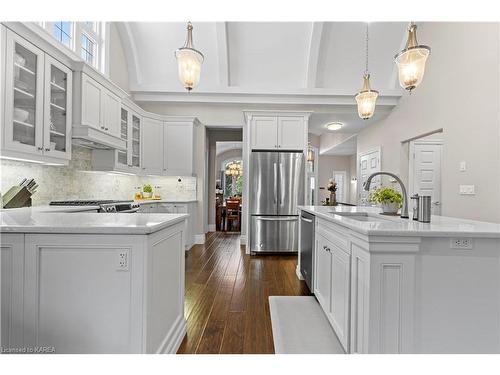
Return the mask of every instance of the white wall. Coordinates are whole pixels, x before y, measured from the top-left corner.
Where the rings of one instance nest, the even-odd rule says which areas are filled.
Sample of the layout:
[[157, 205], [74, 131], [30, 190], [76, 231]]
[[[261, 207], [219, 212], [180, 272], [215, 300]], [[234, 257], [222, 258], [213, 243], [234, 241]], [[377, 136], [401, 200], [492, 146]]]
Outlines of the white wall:
[[109, 22], [110, 26], [110, 32], [109, 59], [109, 71], [110, 79], [116, 84], [124, 90], [128, 92], [129, 90], [129, 83], [128, 68], [126, 59], [121, 39], [114, 22]]
[[[419, 43], [430, 45], [432, 49], [423, 83], [411, 95], [407, 94], [401, 98], [399, 104], [387, 118], [363, 130], [358, 137], [358, 153], [378, 146], [382, 148], [382, 170], [400, 173], [404, 179], [407, 168], [406, 152], [400, 141], [443, 127], [442, 204], [442, 215], [488, 221], [500, 222], [499, 172], [500, 168], [499, 145], [499, 25], [495, 23], [427, 23], [419, 25], [418, 31]], [[476, 184], [476, 196], [459, 196], [459, 184]], [[466, 161], [467, 172], [459, 172], [459, 161]]]

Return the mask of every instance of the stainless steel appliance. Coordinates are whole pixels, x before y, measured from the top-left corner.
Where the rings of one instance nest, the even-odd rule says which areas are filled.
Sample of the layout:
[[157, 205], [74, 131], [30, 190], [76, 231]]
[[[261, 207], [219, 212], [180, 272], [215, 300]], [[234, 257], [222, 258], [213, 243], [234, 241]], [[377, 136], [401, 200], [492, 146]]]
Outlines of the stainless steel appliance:
[[53, 201], [48, 204], [54, 206], [99, 206], [98, 212], [103, 213], [134, 213], [138, 211], [140, 207], [139, 204], [133, 201], [102, 200], [101, 200], [73, 200], [69, 201]]
[[304, 157], [302, 152], [271, 152], [253, 151], [251, 155], [251, 165], [249, 197], [249, 209], [251, 217], [250, 224], [250, 251], [255, 252], [298, 252], [298, 218], [297, 206], [304, 203]]
[[315, 229], [315, 216], [306, 212], [302, 212], [300, 218], [300, 231], [301, 235], [300, 246], [300, 251], [299, 255], [300, 259], [300, 272], [311, 292], [313, 292], [313, 287], [312, 283], [313, 277], [314, 253], [313, 253], [315, 238], [314, 239]]

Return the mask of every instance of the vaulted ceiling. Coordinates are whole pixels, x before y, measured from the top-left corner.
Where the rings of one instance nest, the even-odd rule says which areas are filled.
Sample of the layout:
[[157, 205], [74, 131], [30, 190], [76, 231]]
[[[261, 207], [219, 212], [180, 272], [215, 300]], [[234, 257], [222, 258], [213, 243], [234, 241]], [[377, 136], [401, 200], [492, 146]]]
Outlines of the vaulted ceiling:
[[365, 38], [366, 22], [193, 22], [194, 46], [205, 55], [199, 86], [192, 93], [187, 93], [179, 82], [174, 51], [185, 43], [186, 23], [171, 23], [128, 22], [117, 24], [129, 67], [130, 90], [137, 101], [162, 101], [177, 102], [262, 104], [279, 106], [307, 106], [322, 107], [311, 118], [311, 131], [320, 134], [324, 132], [324, 124], [331, 121], [341, 121], [346, 123], [345, 132], [357, 132], [365, 126], [386, 116], [396, 104], [403, 92], [397, 84], [397, 77], [393, 57], [404, 45], [406, 23], [383, 22], [370, 24], [370, 67], [372, 86], [380, 92], [377, 115], [372, 121], [362, 121], [357, 116], [354, 95], [360, 88], [365, 61]]

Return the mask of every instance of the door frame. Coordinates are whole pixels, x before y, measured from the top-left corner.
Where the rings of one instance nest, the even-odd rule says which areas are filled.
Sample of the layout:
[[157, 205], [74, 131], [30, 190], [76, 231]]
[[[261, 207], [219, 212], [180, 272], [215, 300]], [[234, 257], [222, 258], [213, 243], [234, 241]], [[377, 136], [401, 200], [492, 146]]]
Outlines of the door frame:
[[362, 157], [372, 153], [374, 152], [378, 152], [379, 154], [379, 168], [381, 172], [382, 170], [382, 148], [380, 145], [371, 148], [365, 151], [357, 153], [356, 167], [357, 183], [357, 195], [356, 200], [357, 204], [360, 204], [360, 195], [363, 188], [362, 183], [361, 174], [360, 161]]
[[340, 203], [347, 203], [346, 198], [348, 198], [350, 194], [350, 191], [348, 191], [347, 178], [347, 171], [345, 170], [332, 170], [332, 178], [335, 179], [335, 174], [342, 174], [344, 179], [343, 182], [343, 199], [345, 201]]
[[422, 140], [417, 140], [409, 141], [409, 153], [408, 157], [409, 161], [408, 176], [408, 197], [414, 195], [414, 181], [415, 165], [414, 161], [415, 145], [440, 145], [441, 147], [440, 170], [441, 192], [442, 194], [442, 151], [444, 144], [444, 139]]

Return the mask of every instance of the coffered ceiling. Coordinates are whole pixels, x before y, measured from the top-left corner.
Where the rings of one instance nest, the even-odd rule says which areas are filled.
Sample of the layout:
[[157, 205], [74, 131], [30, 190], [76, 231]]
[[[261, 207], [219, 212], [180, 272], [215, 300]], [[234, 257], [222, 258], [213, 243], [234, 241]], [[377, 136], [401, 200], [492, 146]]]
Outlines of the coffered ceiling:
[[364, 122], [357, 117], [354, 94], [360, 89], [365, 59], [365, 22], [193, 22], [194, 46], [205, 55], [199, 87], [187, 94], [179, 81], [174, 51], [185, 43], [186, 23], [170, 23], [129, 22], [117, 24], [127, 60], [131, 93], [137, 101], [155, 101], [213, 103], [229, 103], [279, 105], [321, 106], [325, 110], [311, 118], [311, 131], [321, 134], [327, 121], [343, 121], [355, 132], [367, 124], [385, 117], [396, 104], [403, 92], [398, 85], [393, 55], [404, 45], [406, 23], [370, 23], [370, 69], [372, 76], [372, 86], [380, 92], [375, 119]]

